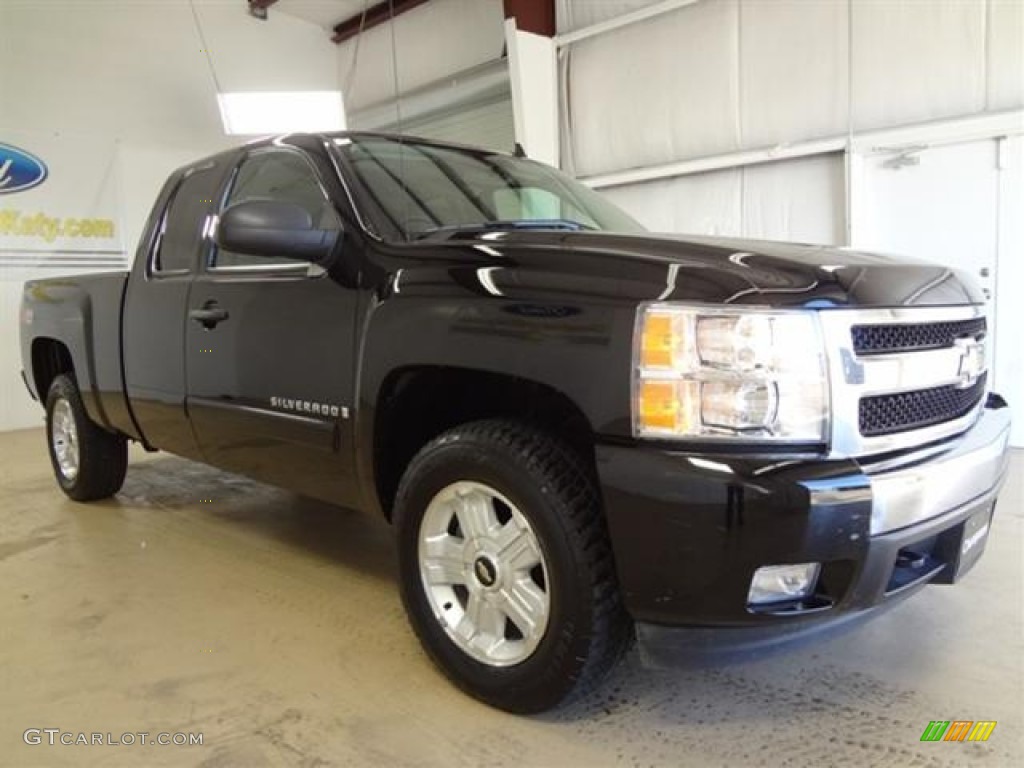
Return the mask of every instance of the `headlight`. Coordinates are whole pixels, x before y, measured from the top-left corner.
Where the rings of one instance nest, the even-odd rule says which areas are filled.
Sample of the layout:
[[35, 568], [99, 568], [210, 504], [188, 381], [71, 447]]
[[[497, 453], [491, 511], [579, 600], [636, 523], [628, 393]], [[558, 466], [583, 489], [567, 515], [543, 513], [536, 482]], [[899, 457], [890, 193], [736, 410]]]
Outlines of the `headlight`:
[[635, 434], [646, 437], [736, 438], [798, 442], [824, 442], [828, 423], [828, 398], [824, 350], [815, 311], [724, 310], [655, 304], [641, 307], [635, 344], [634, 415]]

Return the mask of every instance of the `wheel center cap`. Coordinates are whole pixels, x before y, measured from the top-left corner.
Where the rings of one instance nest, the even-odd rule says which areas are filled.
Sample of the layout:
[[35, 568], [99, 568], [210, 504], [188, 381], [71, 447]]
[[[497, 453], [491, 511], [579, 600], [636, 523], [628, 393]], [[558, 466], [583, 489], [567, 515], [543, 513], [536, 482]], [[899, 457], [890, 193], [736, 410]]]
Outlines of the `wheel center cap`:
[[488, 558], [481, 556], [476, 559], [473, 566], [474, 573], [476, 578], [483, 587], [490, 587], [494, 585], [497, 579], [497, 569], [493, 562]]

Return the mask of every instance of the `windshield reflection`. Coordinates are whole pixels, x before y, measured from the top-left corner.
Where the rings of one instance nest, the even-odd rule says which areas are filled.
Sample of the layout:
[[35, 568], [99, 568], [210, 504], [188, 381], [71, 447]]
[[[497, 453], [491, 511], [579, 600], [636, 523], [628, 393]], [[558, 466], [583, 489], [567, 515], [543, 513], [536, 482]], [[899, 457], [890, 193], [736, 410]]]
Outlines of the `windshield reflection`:
[[444, 237], [456, 232], [528, 229], [623, 232], [643, 232], [642, 226], [599, 194], [554, 169], [529, 160], [483, 150], [464, 149], [405, 139], [352, 134], [335, 141], [335, 146], [371, 196], [389, 227], [402, 239], [408, 240], [431, 236]]

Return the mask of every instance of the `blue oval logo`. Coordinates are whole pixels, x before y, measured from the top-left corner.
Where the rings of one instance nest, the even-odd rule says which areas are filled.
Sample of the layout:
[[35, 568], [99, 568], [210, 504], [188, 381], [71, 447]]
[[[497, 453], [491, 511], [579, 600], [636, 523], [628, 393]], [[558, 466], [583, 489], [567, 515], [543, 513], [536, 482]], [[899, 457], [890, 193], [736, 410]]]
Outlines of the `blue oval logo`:
[[42, 183], [48, 177], [48, 169], [43, 161], [30, 153], [15, 147], [0, 143], [0, 194], [4, 194], [23, 191], [30, 189]]

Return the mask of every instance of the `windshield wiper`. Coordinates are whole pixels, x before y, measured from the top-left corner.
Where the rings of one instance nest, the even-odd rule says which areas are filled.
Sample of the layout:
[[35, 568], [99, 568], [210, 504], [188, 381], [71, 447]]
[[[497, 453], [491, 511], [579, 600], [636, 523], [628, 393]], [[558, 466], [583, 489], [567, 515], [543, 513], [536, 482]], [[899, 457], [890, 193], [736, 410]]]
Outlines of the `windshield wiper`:
[[417, 239], [435, 236], [441, 234], [467, 233], [499, 231], [540, 230], [595, 231], [595, 227], [570, 219], [548, 219], [497, 220], [468, 224], [461, 224], [440, 226], [431, 228], [414, 233], [413, 237]]

